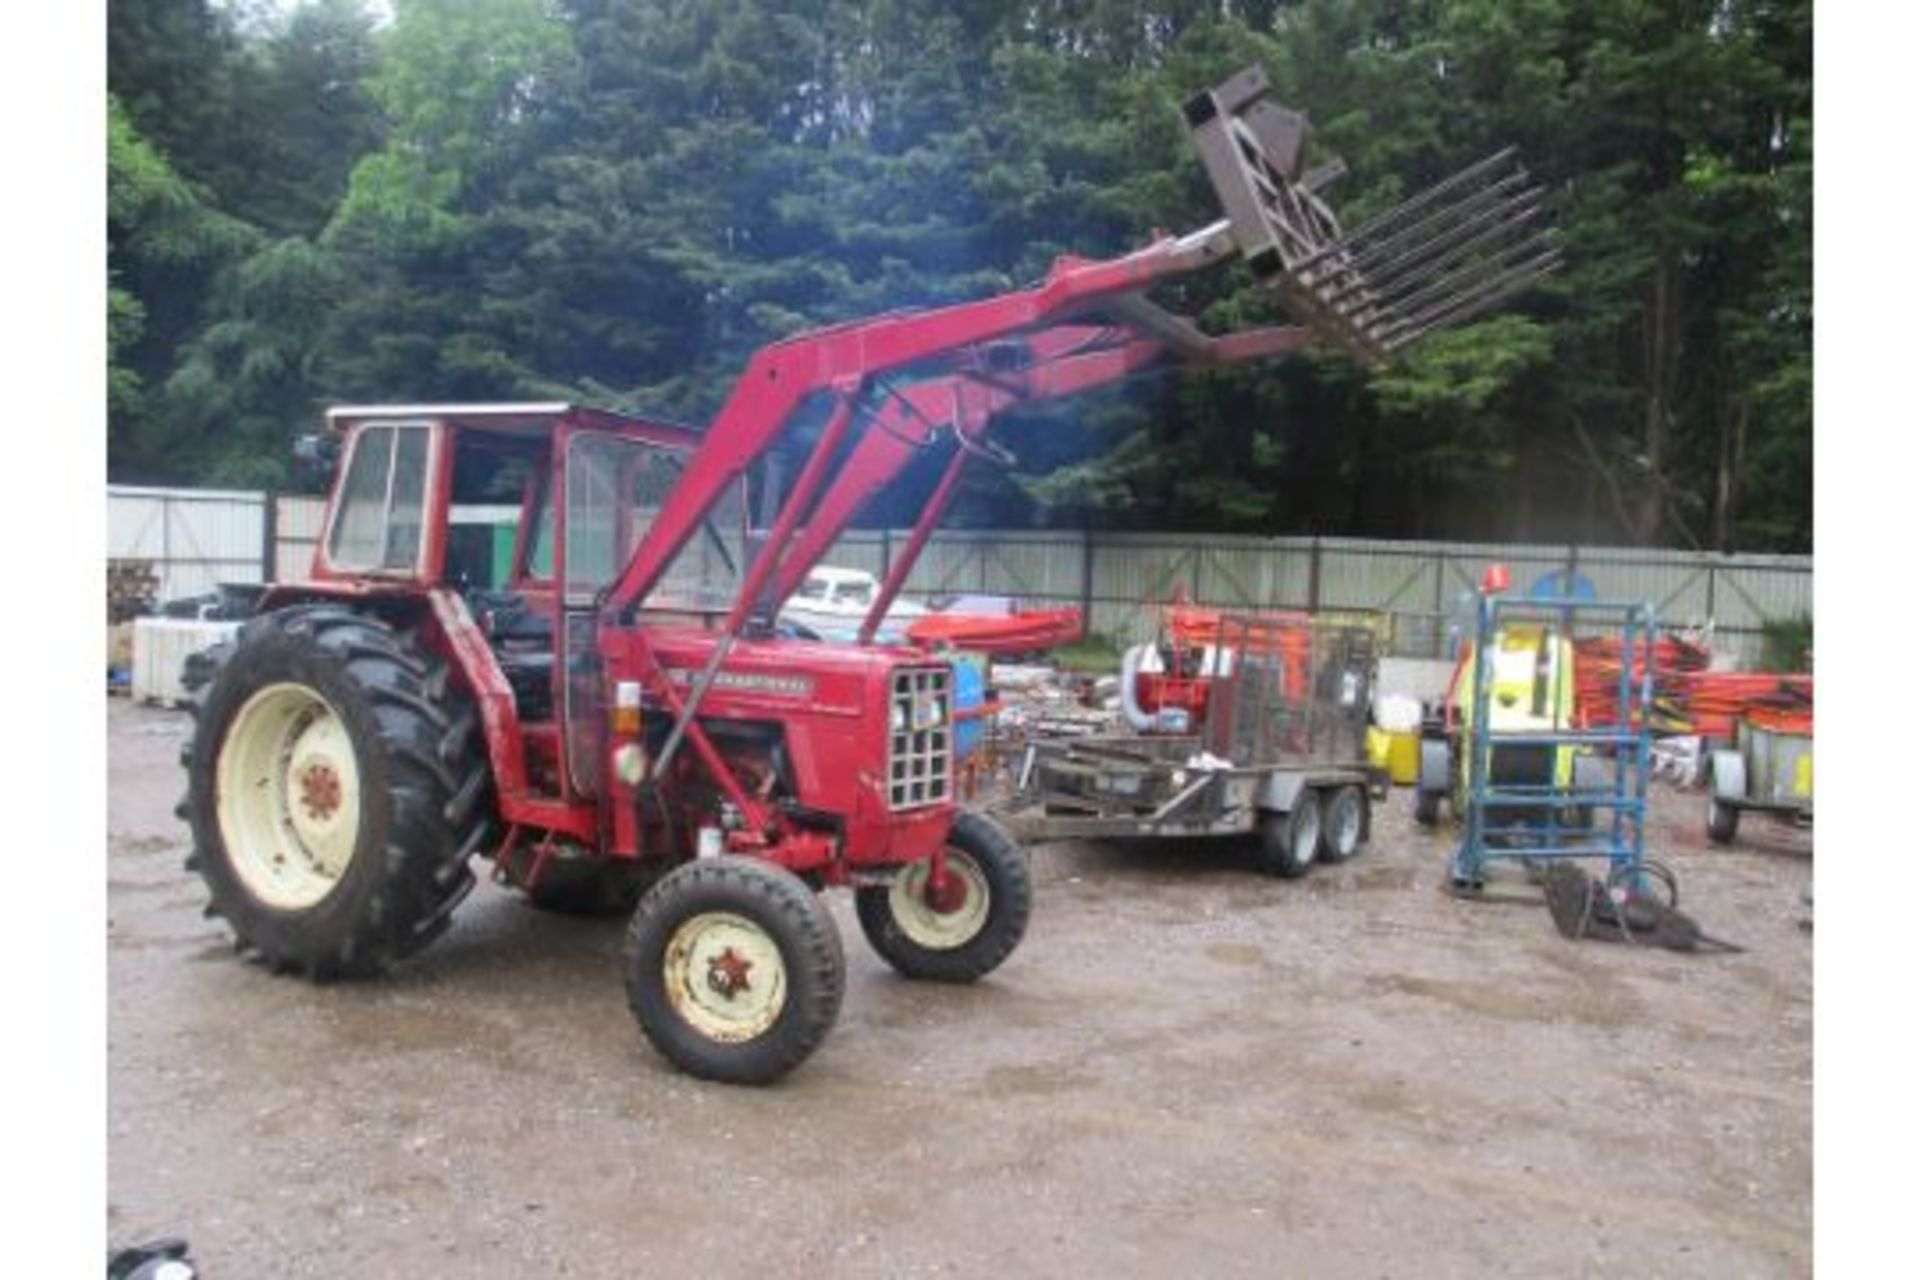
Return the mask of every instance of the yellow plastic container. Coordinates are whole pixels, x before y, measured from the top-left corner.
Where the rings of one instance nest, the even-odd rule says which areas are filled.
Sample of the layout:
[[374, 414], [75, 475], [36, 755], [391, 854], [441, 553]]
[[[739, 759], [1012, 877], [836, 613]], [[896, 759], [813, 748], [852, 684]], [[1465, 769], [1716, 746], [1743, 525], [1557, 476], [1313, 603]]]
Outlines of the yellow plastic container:
[[1385, 770], [1389, 769], [1391, 735], [1378, 727], [1369, 725], [1364, 738], [1369, 767]]
[[1418, 780], [1420, 748], [1419, 735], [1417, 731], [1398, 731], [1386, 733], [1388, 744], [1386, 765], [1391, 782], [1396, 785], [1414, 785]]

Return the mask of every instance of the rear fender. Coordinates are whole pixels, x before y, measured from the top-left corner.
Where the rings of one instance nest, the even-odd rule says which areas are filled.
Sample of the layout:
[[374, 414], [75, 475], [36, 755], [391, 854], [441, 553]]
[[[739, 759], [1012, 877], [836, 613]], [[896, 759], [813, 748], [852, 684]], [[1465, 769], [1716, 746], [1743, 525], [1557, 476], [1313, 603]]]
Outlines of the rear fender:
[[1258, 809], [1271, 813], [1286, 813], [1291, 811], [1305, 782], [1304, 774], [1291, 770], [1280, 770], [1269, 773], [1262, 782], [1255, 804]]

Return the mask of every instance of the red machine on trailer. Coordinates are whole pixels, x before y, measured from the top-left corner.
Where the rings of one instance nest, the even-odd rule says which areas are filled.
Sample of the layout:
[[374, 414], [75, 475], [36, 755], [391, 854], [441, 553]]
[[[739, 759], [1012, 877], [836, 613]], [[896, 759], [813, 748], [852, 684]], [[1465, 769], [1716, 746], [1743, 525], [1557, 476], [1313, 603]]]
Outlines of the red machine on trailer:
[[[631, 1006], [649, 1040], [680, 1067], [714, 1079], [764, 1083], [810, 1055], [836, 1016], [845, 978], [840, 942], [815, 890], [852, 886], [864, 934], [908, 978], [971, 982], [996, 968], [1022, 939], [1032, 898], [1024, 854], [996, 825], [955, 805], [950, 668], [920, 650], [869, 643], [973, 457], [1001, 455], [987, 435], [995, 415], [1028, 402], [1097, 387], [1165, 363], [1207, 366], [1278, 356], [1319, 337], [1371, 360], [1487, 306], [1552, 268], [1555, 252], [1530, 225], [1535, 198], [1503, 153], [1346, 237], [1314, 191], [1325, 173], [1297, 174], [1306, 122], [1265, 100], [1265, 79], [1251, 70], [1188, 103], [1186, 116], [1229, 217], [1108, 262], [1062, 258], [1039, 284], [995, 298], [824, 328], [762, 349], [705, 432], [562, 404], [375, 406], [332, 411], [345, 443], [310, 582], [271, 587], [202, 695], [182, 810], [216, 912], [271, 966], [319, 979], [372, 973], [432, 941], [468, 888], [475, 854], [540, 904], [572, 909], [635, 905], [624, 962]], [[851, 648], [781, 638], [776, 611], [872, 495], [926, 448], [948, 449], [950, 461]], [[1145, 299], [1148, 288], [1244, 255], [1308, 324], [1211, 337]], [[449, 555], [465, 505], [516, 491], [522, 510], [506, 591], [462, 583]], [[818, 415], [819, 433], [768, 528], [747, 525], [748, 472], [796, 415]]]

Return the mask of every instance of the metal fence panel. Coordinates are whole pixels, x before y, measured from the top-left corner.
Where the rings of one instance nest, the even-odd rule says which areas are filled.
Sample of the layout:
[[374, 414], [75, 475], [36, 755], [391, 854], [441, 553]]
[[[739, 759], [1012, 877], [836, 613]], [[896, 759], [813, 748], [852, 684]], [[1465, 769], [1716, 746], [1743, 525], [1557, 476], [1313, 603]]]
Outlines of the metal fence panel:
[[141, 559], [153, 562], [161, 602], [210, 593], [220, 582], [260, 582], [265, 548], [264, 513], [266, 496], [258, 492], [167, 489], [121, 486], [108, 486], [108, 558]]
[[[1084, 608], [1088, 629], [1126, 645], [1152, 636], [1160, 606], [1181, 594], [1198, 603], [1224, 608], [1368, 612], [1383, 615], [1387, 654], [1443, 658], [1472, 626], [1471, 596], [1487, 564], [1508, 565], [1514, 590], [1527, 592], [1543, 575], [1572, 568], [1592, 581], [1601, 598], [1652, 602], [1665, 627], [1707, 631], [1724, 659], [1750, 664], [1759, 658], [1763, 624], [1813, 612], [1813, 560], [1807, 556], [1723, 555], [1675, 550], [1190, 534], [1013, 530], [943, 530], [933, 535], [905, 588], [920, 598], [976, 593], [1009, 596], [1033, 606], [1071, 604]], [[109, 556], [153, 560], [164, 600], [206, 592], [219, 581], [258, 582], [269, 553], [262, 522], [273, 511], [271, 562], [278, 582], [306, 578], [324, 515], [324, 499], [243, 492], [109, 487]], [[882, 575], [907, 544], [907, 531], [860, 531], [843, 534], [825, 561]]]
[[276, 506], [275, 582], [299, 582], [310, 577], [313, 556], [321, 534], [326, 505], [325, 498], [298, 496], [278, 498]]

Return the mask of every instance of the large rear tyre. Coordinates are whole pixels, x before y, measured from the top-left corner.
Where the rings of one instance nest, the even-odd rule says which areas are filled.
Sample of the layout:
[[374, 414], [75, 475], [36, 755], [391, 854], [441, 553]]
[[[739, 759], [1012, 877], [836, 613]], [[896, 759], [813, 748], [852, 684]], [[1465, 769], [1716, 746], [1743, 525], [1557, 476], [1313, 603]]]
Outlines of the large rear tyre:
[[471, 705], [449, 680], [447, 668], [384, 622], [335, 604], [281, 609], [248, 622], [197, 698], [195, 735], [183, 756], [190, 788], [178, 811], [192, 828], [194, 851], [186, 864], [201, 875], [212, 897], [206, 913], [226, 918], [242, 949], [252, 949], [275, 971], [295, 970], [315, 980], [371, 975], [423, 948], [447, 927], [452, 910], [474, 884], [467, 862], [488, 835], [490, 778]]
[[644, 895], [629, 927], [623, 957], [629, 1005], [645, 1036], [660, 1053], [689, 1074], [724, 1083], [767, 1084], [789, 1073], [815, 1051], [838, 1016], [845, 985], [844, 954], [829, 913], [805, 883], [783, 868], [754, 859], [726, 856], [688, 862], [667, 875]]
[[1295, 798], [1292, 808], [1286, 814], [1266, 814], [1261, 818], [1258, 836], [1258, 860], [1262, 870], [1284, 879], [1294, 879], [1304, 875], [1315, 861], [1321, 841], [1322, 815], [1320, 799], [1316, 792], [1303, 788]]
[[1420, 789], [1415, 791], [1414, 806], [1414, 819], [1420, 826], [1434, 827], [1439, 824], [1442, 792]]
[[1023, 939], [1030, 917], [1033, 891], [1027, 854], [1003, 829], [982, 815], [964, 811], [957, 815], [946, 846], [947, 886], [941, 893], [931, 889], [931, 863], [923, 861], [902, 868], [889, 885], [861, 888], [856, 895], [856, 911], [864, 934], [876, 952], [901, 974], [910, 979], [957, 983], [975, 982], [1002, 964]]

